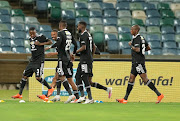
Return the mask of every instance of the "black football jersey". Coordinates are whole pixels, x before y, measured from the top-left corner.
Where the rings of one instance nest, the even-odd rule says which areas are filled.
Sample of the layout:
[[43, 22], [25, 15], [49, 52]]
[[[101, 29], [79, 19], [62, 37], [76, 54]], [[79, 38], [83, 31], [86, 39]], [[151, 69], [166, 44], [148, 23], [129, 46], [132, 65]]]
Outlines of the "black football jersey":
[[145, 62], [145, 50], [148, 45], [148, 44], [144, 37], [138, 34], [138, 36], [137, 34], [134, 38], [133, 36], [132, 42], [132, 46], [137, 47], [141, 48], [140, 49], [140, 52], [135, 52], [133, 49], [132, 52], [132, 63], [139, 63], [144, 64]]
[[85, 50], [81, 52], [80, 53], [80, 62], [83, 63], [92, 63], [93, 61], [92, 51], [94, 43], [91, 35], [86, 29], [80, 36], [80, 47], [84, 45], [86, 45], [86, 50]]
[[70, 61], [70, 52], [71, 44], [74, 44], [74, 49], [73, 53], [75, 54], [77, 49], [77, 44], [74, 38], [70, 32], [66, 29], [62, 29], [64, 30], [58, 32], [58, 37], [59, 37], [57, 41], [57, 48], [58, 54], [58, 58], [63, 61], [66, 62]]
[[31, 48], [32, 58], [31, 56], [31, 61], [36, 62], [44, 62], [44, 45], [40, 46], [39, 45], [35, 45], [35, 41], [39, 41], [41, 43], [47, 42], [49, 40], [43, 35], [37, 35], [36, 37], [32, 39], [33, 38], [29, 38]]

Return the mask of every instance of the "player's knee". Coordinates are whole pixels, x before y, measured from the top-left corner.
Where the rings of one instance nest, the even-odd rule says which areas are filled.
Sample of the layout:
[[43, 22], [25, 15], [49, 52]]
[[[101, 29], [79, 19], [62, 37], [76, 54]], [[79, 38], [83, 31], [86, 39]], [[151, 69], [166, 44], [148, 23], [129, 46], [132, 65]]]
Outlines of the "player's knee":
[[135, 80], [131, 78], [129, 80], [130, 83], [134, 83]]
[[22, 76], [23, 79], [28, 79], [28, 77], [26, 76]]
[[36, 77], [36, 80], [40, 81], [41, 79], [41, 77]]

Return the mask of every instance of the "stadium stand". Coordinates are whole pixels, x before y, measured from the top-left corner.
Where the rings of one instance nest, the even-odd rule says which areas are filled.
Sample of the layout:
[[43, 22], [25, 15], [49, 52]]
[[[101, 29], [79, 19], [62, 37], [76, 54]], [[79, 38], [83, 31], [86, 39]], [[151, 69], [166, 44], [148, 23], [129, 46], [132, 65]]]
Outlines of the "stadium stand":
[[[141, 26], [140, 34], [146, 38], [155, 49], [161, 50], [161, 52], [157, 53], [154, 51], [147, 53], [151, 55], [164, 54], [168, 54], [166, 51], [167, 48], [171, 50], [171, 54], [176, 54], [180, 51], [176, 51], [171, 49], [176, 49], [179, 47], [180, 37], [180, 0], [115, 0], [67, 0], [69, 1], [61, 0], [21, 0], [21, 4], [26, 5], [34, 5], [37, 11], [43, 11], [48, 13], [48, 18], [49, 22], [57, 22], [61, 20], [67, 20], [70, 25], [73, 25], [74, 32], [79, 21], [83, 21], [87, 22], [87, 26], [88, 30], [92, 33], [94, 40], [97, 45], [102, 45], [106, 48], [109, 48], [105, 51], [112, 53], [126, 54], [130, 52], [128, 52], [124, 41], [128, 41], [132, 39], [130, 33], [130, 29], [132, 25], [137, 24]], [[45, 34], [51, 39], [49, 32], [53, 29], [48, 25], [41, 25], [37, 18], [33, 16], [26, 16], [23, 12], [23, 10], [18, 8], [12, 9], [8, 1], [0, 1], [0, 39], [4, 38], [8, 39], [9, 33], [11, 36], [12, 42], [16, 43], [14, 39], [24, 39], [24, 47], [25, 49], [29, 47], [27, 42], [28, 36], [27, 32], [30, 27], [35, 27], [39, 34]], [[177, 45], [176, 48], [168, 48], [164, 42], [173, 42]], [[113, 44], [119, 42], [113, 49], [119, 49], [117, 50], [112, 50], [109, 44]], [[5, 49], [1, 43], [1, 53]], [[20, 33], [25, 35], [24, 37], [20, 36], [15, 33]], [[16, 51], [19, 52], [26, 52], [26, 50], [24, 51]], [[11, 47], [12, 52], [16, 52], [15, 49], [13, 51]], [[156, 46], [156, 44], [160, 44], [160, 46]]]

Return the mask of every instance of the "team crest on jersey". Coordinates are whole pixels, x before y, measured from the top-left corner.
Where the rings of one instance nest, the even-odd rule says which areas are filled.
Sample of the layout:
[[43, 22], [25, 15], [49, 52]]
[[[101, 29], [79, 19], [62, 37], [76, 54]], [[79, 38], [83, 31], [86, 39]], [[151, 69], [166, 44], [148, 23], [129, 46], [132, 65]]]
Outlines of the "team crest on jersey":
[[34, 41], [31, 41], [30, 44], [33, 45], [34, 43]]
[[142, 41], [143, 39], [144, 41], [144, 37], [142, 36], [140, 36]]

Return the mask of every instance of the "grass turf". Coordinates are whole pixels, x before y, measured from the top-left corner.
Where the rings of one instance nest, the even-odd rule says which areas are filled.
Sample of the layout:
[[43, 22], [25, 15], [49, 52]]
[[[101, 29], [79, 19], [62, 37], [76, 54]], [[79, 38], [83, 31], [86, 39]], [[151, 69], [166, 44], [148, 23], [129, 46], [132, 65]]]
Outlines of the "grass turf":
[[0, 98], [2, 99], [6, 99], [4, 103], [0, 103], [0, 120], [3, 121], [58, 121], [111, 121], [179, 121], [180, 117], [180, 103], [162, 103], [158, 104], [152, 103], [129, 103], [125, 104], [115, 103], [108, 103], [96, 104], [98, 103], [86, 105], [80, 104], [65, 104], [62, 102], [51, 103], [37, 102], [28, 102], [28, 91], [24, 91], [23, 94], [24, 98], [26, 101], [26, 103], [19, 103], [19, 100], [10, 100], [10, 98], [9, 97], [19, 91], [10, 91], [0, 90], [0, 94], [1, 94]]

